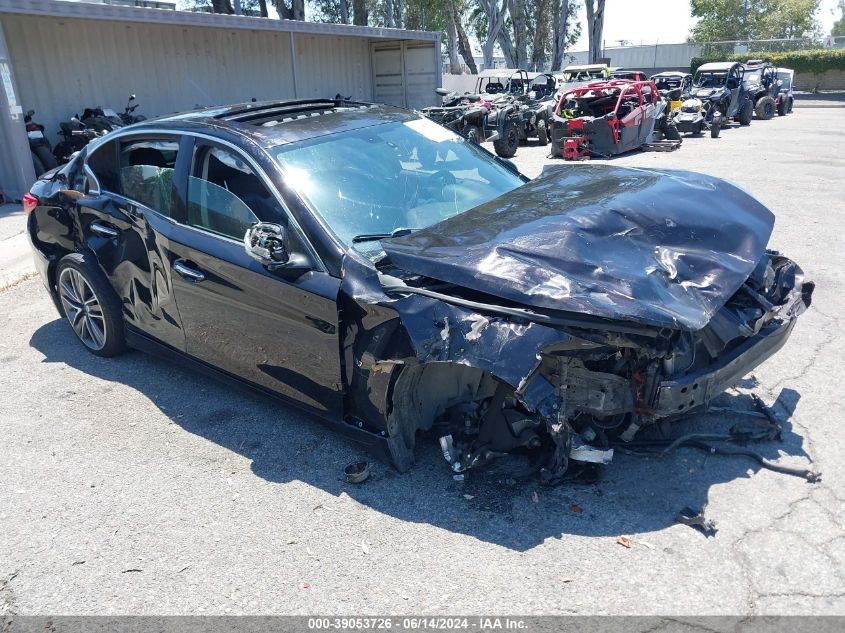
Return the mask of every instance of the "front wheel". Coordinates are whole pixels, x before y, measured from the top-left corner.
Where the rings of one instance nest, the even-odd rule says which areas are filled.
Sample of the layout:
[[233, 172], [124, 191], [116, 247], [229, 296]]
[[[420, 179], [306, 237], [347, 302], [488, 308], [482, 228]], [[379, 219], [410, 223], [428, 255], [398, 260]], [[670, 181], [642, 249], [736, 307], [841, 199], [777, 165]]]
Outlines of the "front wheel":
[[71, 253], [60, 260], [56, 273], [56, 285], [63, 312], [77, 337], [90, 352], [98, 356], [109, 357], [117, 355], [125, 349], [125, 334], [120, 302], [107, 280], [90, 255], [79, 253]]
[[511, 158], [516, 154], [519, 146], [520, 138], [519, 132], [515, 123], [511, 122], [506, 124], [501, 136], [493, 142], [495, 153], [502, 158]]
[[755, 111], [758, 118], [764, 120], [769, 120], [774, 117], [776, 110], [776, 101], [770, 96], [764, 96], [758, 100], [755, 106]]
[[754, 105], [750, 99], [744, 103], [742, 108], [739, 114], [738, 119], [741, 126], [749, 126], [751, 123], [754, 110]]
[[538, 141], [541, 146], [548, 145], [549, 139], [547, 123], [545, 119], [539, 119], [536, 123], [536, 129]]
[[713, 117], [710, 127], [710, 132], [711, 138], [718, 138], [721, 130], [722, 124], [722, 118], [719, 114]]

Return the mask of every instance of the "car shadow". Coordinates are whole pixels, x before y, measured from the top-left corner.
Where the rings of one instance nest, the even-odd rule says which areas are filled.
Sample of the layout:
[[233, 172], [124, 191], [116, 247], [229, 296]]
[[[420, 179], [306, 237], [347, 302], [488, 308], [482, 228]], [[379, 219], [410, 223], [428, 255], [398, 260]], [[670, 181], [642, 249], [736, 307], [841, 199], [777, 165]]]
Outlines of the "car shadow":
[[[684, 448], [663, 456], [642, 457], [618, 453], [597, 482], [544, 487], [534, 479], [516, 482], [511, 478], [516, 458], [468, 473], [464, 482], [455, 481], [434, 437], [419, 436], [416, 451], [417, 464], [409, 473], [400, 474], [379, 460], [367, 457], [362, 447], [314, 418], [272, 398], [237, 389], [149, 355], [133, 351], [109, 360], [86, 354], [63, 320], [58, 319], [38, 327], [29, 343], [44, 356], [44, 363], [64, 364], [95, 377], [124, 384], [142, 393], [176, 424], [189, 432], [250, 459], [253, 474], [269, 482], [302, 481], [337, 497], [344, 494], [374, 510], [402, 520], [428, 524], [518, 551], [526, 551], [550, 539], [570, 534], [601, 536], [654, 532], [672, 525], [676, 514], [686, 506], [698, 510], [707, 504], [709, 490], [715, 485], [752, 476], [761, 467], [746, 457], [722, 457]], [[756, 444], [751, 447], [770, 460], [783, 456], [804, 457], [803, 440], [788, 420], [800, 398], [799, 392], [785, 388], [778, 397], [777, 413], [783, 417], [783, 441]], [[678, 425], [673, 434], [726, 432], [737, 421], [749, 419], [741, 414], [709, 413], [692, 416]], [[372, 463], [372, 476], [359, 486], [347, 483], [343, 477], [343, 466], [365, 457]], [[714, 404], [737, 410], [753, 410], [754, 404], [747, 393], [722, 394]], [[752, 378], [740, 384], [743, 392], [757, 386]]]

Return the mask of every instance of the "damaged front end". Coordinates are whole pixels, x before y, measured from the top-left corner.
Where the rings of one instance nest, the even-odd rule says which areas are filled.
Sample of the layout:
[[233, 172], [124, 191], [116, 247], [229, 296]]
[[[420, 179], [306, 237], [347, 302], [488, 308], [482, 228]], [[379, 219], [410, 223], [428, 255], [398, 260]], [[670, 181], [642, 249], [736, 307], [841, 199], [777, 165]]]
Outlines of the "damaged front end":
[[[386, 257], [377, 267], [352, 253], [348, 257], [344, 293], [351, 299], [346, 314], [358, 313], [345, 338], [352, 382], [350, 409], [360, 420], [381, 417], [391, 456], [401, 471], [410, 466], [417, 431], [433, 431], [454, 473], [461, 473], [509, 453], [523, 453], [528, 461], [526, 472], [537, 472], [544, 483], [561, 482], [573, 464], [606, 463], [612, 458], [611, 440], [630, 441], [641, 428], [698, 411], [784, 345], [798, 317], [810, 304], [813, 286], [794, 262], [765, 247], [773, 223], [770, 213], [739, 189], [707, 177], [595, 166], [552, 172], [493, 202], [415, 234], [385, 242]], [[691, 187], [704, 199], [719, 194], [721, 204], [706, 216], [695, 219], [695, 201], [683, 209], [658, 211], [652, 201], [655, 193], [674, 199]], [[746, 224], [746, 234], [729, 236], [738, 224]]]

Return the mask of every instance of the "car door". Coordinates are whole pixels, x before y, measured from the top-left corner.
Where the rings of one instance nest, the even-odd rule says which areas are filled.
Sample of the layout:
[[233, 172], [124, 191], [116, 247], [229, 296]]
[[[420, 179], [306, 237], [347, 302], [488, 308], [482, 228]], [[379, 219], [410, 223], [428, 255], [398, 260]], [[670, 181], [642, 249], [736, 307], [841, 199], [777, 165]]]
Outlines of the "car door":
[[245, 232], [257, 220], [285, 225], [290, 234], [290, 252], [308, 252], [312, 262], [320, 262], [303, 233], [289, 214], [275, 188], [254, 160], [231, 145], [196, 137], [185, 177], [179, 176], [186, 203], [170, 249], [176, 299], [185, 329], [187, 353], [207, 364], [306, 405], [329, 417], [339, 419], [342, 412], [337, 297], [340, 280], [329, 275], [319, 264], [313, 270], [272, 272], [246, 253], [243, 242]]
[[743, 73], [737, 64], [729, 72], [726, 84], [732, 92], [730, 92], [727, 116], [732, 117], [738, 113], [739, 107], [739, 98], [742, 91]]
[[176, 135], [141, 134], [116, 138], [98, 146], [86, 157], [84, 195], [77, 200], [77, 214], [82, 241], [96, 256], [122, 303], [124, 319], [127, 324], [178, 350], [184, 350], [185, 340], [172, 290], [169, 262], [169, 238], [174, 226], [170, 218], [173, 211], [172, 178], [179, 150], [180, 137]]
[[[619, 133], [620, 133], [619, 152], [624, 152], [639, 146], [640, 144], [639, 138], [645, 115], [645, 110], [642, 103], [642, 95], [631, 86], [627, 86], [622, 89], [620, 108], [619, 115], [621, 113]], [[621, 111], [624, 107], [625, 111]]]

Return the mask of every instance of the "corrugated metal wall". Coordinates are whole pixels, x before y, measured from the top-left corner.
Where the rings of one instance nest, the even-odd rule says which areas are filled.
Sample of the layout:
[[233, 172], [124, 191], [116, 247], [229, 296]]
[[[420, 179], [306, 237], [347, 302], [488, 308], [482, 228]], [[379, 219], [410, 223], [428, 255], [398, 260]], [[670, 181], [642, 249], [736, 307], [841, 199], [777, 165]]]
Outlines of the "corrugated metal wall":
[[[56, 143], [58, 122], [93, 104], [121, 111], [129, 93], [135, 93], [141, 105], [137, 112], [149, 116], [190, 109], [194, 106], [278, 98], [294, 98], [290, 33], [71, 19], [5, 14], [2, 18], [23, 108], [36, 110], [36, 119], [46, 126], [50, 139]], [[297, 59], [297, 98], [334, 96], [337, 92], [360, 99], [372, 99], [372, 77], [368, 38], [301, 34], [294, 34]]]

